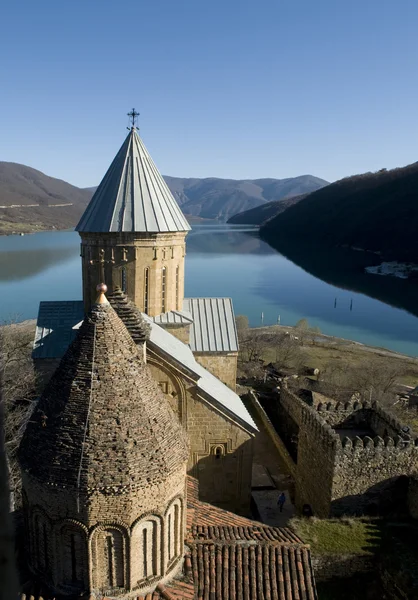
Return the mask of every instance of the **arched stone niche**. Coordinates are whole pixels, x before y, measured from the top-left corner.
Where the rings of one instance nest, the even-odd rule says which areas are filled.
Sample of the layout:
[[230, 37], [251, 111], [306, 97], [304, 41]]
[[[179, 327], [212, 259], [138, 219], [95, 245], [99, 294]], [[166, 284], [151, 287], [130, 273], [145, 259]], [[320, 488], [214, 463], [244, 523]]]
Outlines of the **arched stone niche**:
[[132, 558], [131, 571], [132, 588], [148, 586], [155, 580], [162, 576], [164, 568], [163, 541], [162, 537], [163, 533], [163, 520], [161, 516], [152, 514], [141, 516], [134, 524], [131, 531], [131, 556]]
[[169, 571], [183, 554], [184, 534], [184, 506], [182, 497], [178, 497], [173, 499], [168, 508], [164, 517], [165, 527], [165, 534], [164, 538], [165, 546], [165, 550], [166, 570]]
[[91, 561], [91, 578], [92, 588], [100, 591], [104, 593], [121, 592], [130, 587], [129, 580], [129, 535], [125, 527], [118, 524], [109, 523], [96, 526], [93, 530], [90, 537]]
[[52, 537], [51, 532], [52, 528], [50, 520], [44, 511], [40, 507], [36, 506], [31, 511], [29, 532], [30, 530], [30, 562], [32, 566], [36, 571], [50, 575], [51, 571], [51, 558], [50, 546], [52, 542]]
[[55, 524], [54, 529], [54, 552], [55, 562], [53, 572], [53, 579], [57, 587], [65, 591], [83, 590], [88, 586], [89, 576], [88, 554], [87, 541], [87, 528], [83, 525], [74, 520], [69, 519]]
[[151, 370], [153, 378], [158, 382], [162, 390], [168, 398], [171, 406], [174, 411], [178, 416], [179, 420], [186, 429], [187, 425], [187, 394], [185, 386], [181, 378], [174, 373], [171, 369], [153, 356], [147, 355], [147, 363]]

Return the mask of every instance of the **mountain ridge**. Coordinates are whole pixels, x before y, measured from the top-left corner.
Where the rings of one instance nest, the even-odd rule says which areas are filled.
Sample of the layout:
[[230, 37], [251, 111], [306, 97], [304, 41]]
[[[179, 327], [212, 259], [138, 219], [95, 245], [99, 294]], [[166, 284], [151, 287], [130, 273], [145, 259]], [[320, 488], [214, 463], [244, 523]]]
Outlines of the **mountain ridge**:
[[[96, 188], [79, 188], [64, 181], [47, 175], [40, 171], [19, 163], [0, 161], [0, 233], [13, 233], [37, 231], [45, 229], [61, 229], [74, 227], [84, 211]], [[280, 200], [327, 185], [326, 181], [308, 174], [293, 178], [279, 179], [269, 178], [237, 180], [212, 177], [204, 178], [183, 178], [164, 176], [165, 180], [187, 218], [227, 221], [232, 215], [263, 204], [272, 200]]]

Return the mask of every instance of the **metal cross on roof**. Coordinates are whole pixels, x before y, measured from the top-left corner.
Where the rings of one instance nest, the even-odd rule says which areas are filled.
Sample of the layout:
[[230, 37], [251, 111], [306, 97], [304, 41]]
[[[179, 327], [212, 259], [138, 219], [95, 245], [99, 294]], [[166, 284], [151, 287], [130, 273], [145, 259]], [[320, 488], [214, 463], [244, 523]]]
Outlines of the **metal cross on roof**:
[[127, 114], [128, 118], [129, 116], [132, 122], [131, 124], [132, 128], [136, 127], [136, 123], [137, 119], [140, 114], [141, 113], [136, 112], [135, 108], [133, 108], [131, 112]]

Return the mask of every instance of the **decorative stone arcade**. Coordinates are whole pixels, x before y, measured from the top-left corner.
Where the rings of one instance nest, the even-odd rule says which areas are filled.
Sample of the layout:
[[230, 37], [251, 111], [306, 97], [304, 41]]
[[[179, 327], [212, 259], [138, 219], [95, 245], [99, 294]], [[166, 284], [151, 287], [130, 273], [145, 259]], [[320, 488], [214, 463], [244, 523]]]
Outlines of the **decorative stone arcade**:
[[185, 232], [163, 233], [80, 233], [83, 283], [83, 294], [85, 310], [89, 310], [95, 299], [95, 284], [99, 281], [106, 281], [111, 293], [119, 286], [142, 312], [152, 316], [174, 310], [182, 310], [184, 297]]

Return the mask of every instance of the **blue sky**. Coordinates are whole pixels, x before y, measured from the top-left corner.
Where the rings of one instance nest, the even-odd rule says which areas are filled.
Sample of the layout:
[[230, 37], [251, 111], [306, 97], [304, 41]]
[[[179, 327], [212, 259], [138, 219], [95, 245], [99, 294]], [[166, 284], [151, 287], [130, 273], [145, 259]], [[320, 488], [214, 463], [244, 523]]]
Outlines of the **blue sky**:
[[418, 2], [414, 0], [270, 0], [74, 0], [63, 2], [46, 0], [13, 2], [5, 0], [0, 13], [0, 160], [20, 162], [80, 186], [97, 185], [126, 135], [127, 113], [134, 105], [140, 112], [141, 135], [161, 172], [174, 176], [250, 178], [265, 177], [283, 178], [309, 173], [331, 181], [358, 172], [401, 166], [418, 160]]

